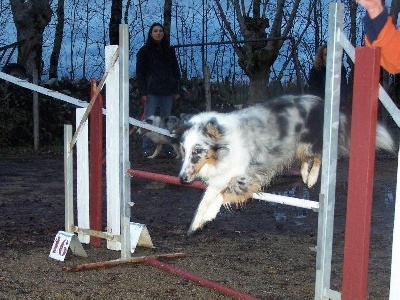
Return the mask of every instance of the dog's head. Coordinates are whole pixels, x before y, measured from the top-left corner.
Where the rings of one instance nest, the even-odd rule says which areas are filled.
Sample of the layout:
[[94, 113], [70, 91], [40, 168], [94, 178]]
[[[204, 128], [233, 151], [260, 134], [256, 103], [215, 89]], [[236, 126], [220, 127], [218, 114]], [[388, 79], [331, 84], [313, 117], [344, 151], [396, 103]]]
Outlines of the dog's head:
[[[145, 121], [148, 124], [159, 127], [164, 128], [165, 128], [165, 124], [162, 118], [158, 116], [153, 115], [148, 117], [147, 117]], [[150, 131], [150, 130], [144, 128], [140, 128], [139, 126], [139, 130], [138, 128], [137, 133], [143, 135]]]
[[163, 122], [164, 120], [165, 127], [170, 133], [174, 133], [179, 127], [181, 124], [181, 119], [175, 116], [170, 116], [165, 118], [164, 118]]
[[188, 183], [193, 182], [197, 177], [207, 182], [207, 168], [215, 168], [219, 161], [228, 151], [228, 142], [226, 138], [226, 128], [218, 122], [218, 118], [211, 114], [200, 114], [192, 118], [186, 123], [181, 126], [177, 132], [178, 138], [180, 140], [181, 148], [181, 153], [183, 160], [182, 166], [179, 175], [181, 182]]

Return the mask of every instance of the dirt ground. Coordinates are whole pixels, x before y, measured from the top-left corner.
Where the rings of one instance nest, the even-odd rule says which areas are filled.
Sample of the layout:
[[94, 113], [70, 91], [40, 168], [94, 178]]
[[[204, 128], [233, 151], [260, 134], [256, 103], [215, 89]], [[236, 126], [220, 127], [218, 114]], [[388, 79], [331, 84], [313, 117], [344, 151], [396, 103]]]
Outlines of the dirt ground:
[[[146, 224], [156, 249], [138, 247], [133, 256], [141, 256], [182, 252], [186, 254], [185, 258], [165, 262], [259, 299], [314, 299], [315, 253], [309, 249], [316, 245], [317, 233], [317, 213], [302, 209], [252, 200], [242, 209], [222, 210], [216, 219], [194, 236], [187, 237], [186, 232], [202, 194], [201, 190], [132, 178], [132, 221]], [[99, 248], [88, 245], [83, 245], [89, 256], [85, 258], [69, 254], [63, 263], [48, 257], [56, 233], [64, 228], [64, 202], [63, 155], [49, 152], [39, 154], [19, 153], [0, 153], [0, 299], [110, 299], [216, 299], [230, 299], [230, 297], [177, 276], [144, 264], [132, 264], [106, 269], [73, 273], [62, 271], [63, 267], [120, 258], [120, 253], [106, 249], [105, 245]], [[369, 299], [388, 299], [389, 292], [391, 253], [397, 159], [392, 157], [378, 156], [376, 163], [369, 276]], [[340, 291], [341, 283], [348, 161], [342, 160], [338, 166], [333, 258], [332, 265], [332, 289]], [[283, 176], [267, 191], [314, 200], [318, 199], [319, 186], [308, 191], [297, 176]], [[178, 175], [179, 162], [173, 159], [163, 158], [152, 160], [141, 158], [132, 154], [131, 160], [132, 168], [171, 175]]]

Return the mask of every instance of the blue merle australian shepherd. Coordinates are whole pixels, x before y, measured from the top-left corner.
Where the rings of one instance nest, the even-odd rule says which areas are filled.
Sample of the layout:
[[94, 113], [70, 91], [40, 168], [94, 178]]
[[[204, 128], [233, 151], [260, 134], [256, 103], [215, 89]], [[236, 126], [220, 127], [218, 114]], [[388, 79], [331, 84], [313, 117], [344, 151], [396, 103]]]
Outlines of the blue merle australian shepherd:
[[[214, 219], [222, 206], [229, 206], [234, 203], [240, 204], [251, 198], [253, 193], [261, 192], [263, 188], [268, 186], [274, 177], [296, 162], [300, 162], [302, 179], [308, 187], [314, 186], [318, 179], [321, 164], [323, 124], [323, 99], [312, 95], [293, 96], [287, 95], [237, 111], [229, 113], [206, 112], [193, 116], [177, 133], [181, 143], [181, 152], [183, 161], [179, 175], [181, 182], [189, 183], [197, 179], [203, 180], [208, 186], [198, 207], [188, 232], [190, 234], [203, 227], [205, 223]], [[339, 143], [339, 155], [346, 156], [349, 152], [349, 130], [348, 119], [344, 114], [340, 114]], [[391, 135], [383, 125], [378, 124], [377, 129], [376, 148], [381, 149], [394, 153], [395, 147]]]

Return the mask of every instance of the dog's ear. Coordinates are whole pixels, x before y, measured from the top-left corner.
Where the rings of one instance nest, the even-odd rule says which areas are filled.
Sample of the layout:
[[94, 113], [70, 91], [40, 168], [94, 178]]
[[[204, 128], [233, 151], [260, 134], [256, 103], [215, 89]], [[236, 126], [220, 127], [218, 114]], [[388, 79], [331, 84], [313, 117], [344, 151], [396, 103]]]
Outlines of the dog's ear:
[[183, 123], [187, 123], [190, 119], [193, 115], [194, 116], [193, 114], [183, 113], [181, 113], [179, 117], [182, 124]]
[[218, 123], [217, 118], [213, 117], [206, 123], [203, 129], [203, 133], [209, 136], [211, 139], [216, 140], [220, 140], [223, 135], [225, 131], [224, 127]]

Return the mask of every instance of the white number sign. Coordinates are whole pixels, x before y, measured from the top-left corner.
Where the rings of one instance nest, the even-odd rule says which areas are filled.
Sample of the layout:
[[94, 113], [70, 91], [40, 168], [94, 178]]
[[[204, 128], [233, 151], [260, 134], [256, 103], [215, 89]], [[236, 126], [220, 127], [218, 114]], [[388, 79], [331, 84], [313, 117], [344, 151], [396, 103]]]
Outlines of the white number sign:
[[87, 257], [86, 253], [75, 234], [63, 231], [59, 231], [55, 238], [50, 252], [49, 257], [60, 261], [64, 261], [64, 260], [69, 248], [71, 247], [71, 249], [74, 254]]

